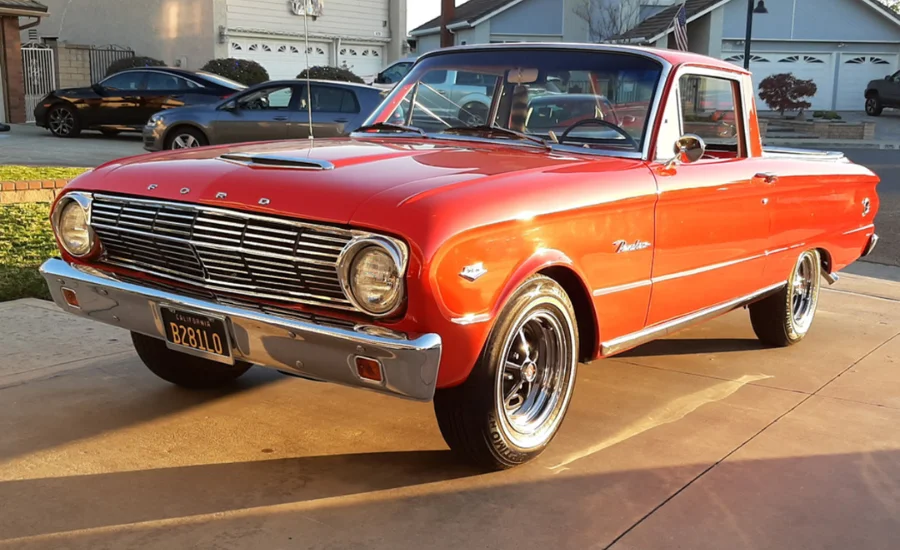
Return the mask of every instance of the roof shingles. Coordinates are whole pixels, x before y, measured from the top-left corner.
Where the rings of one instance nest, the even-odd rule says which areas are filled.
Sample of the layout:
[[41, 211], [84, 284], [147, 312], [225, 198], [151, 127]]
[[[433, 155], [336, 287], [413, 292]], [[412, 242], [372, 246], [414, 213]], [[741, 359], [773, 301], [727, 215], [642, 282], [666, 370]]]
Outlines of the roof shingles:
[[25, 11], [31, 11], [43, 13], [49, 12], [47, 6], [34, 0], [0, 0], [0, 9], [4, 8]]
[[[673, 29], [673, 21], [682, 4], [679, 3], [671, 6], [646, 19], [631, 29], [613, 38], [612, 41], [648, 41]], [[688, 22], [693, 17], [719, 3], [724, 3], [723, 0], [687, 0], [684, 4]]]
[[[472, 23], [493, 12], [519, 0], [470, 0], [456, 7], [454, 17], [451, 19], [450, 24], [465, 22]], [[410, 31], [410, 33], [416, 33], [425, 30], [440, 27], [441, 18], [439, 16]], [[5, 0], [0, 0], [1, 3]]]

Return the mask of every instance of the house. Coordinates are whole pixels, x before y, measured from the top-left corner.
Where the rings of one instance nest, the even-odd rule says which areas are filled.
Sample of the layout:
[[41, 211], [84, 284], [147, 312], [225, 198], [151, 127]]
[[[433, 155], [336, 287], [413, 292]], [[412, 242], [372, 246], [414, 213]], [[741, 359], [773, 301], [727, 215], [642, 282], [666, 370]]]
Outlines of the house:
[[[310, 65], [346, 66], [361, 76], [375, 75], [388, 62], [401, 57], [406, 43], [406, 0], [78, 0], [41, 0], [50, 7], [50, 16], [22, 39], [29, 41], [52, 39], [61, 44], [112, 45], [133, 49], [136, 54], [160, 59], [170, 65], [198, 69], [212, 58], [232, 57], [259, 61], [273, 78], [293, 78], [307, 66], [307, 56]], [[306, 19], [304, 15], [306, 6], [320, 9], [320, 15]], [[305, 42], [306, 24], [308, 28], [309, 45]]]
[[[813, 80], [819, 90], [811, 100], [813, 109], [830, 110], [863, 110], [864, 93], [867, 82], [897, 72], [900, 53], [900, 17], [877, 0], [769, 0], [762, 3], [768, 13], [754, 13], [750, 65], [756, 87], [768, 74], [791, 73], [800, 78]], [[693, 51], [724, 59], [743, 66], [748, 3], [744, 0], [688, 0], [685, 4], [687, 14], [689, 47]], [[679, 4], [664, 8], [617, 38], [626, 42], [673, 48], [672, 22], [678, 10]]]
[[[582, 42], [590, 41], [588, 22], [578, 13], [588, 0], [471, 0], [457, 7], [448, 26], [453, 35], [455, 45], [513, 42]], [[440, 48], [440, 16], [412, 30], [409, 35], [416, 41], [416, 53], [422, 53]]]
[[24, 99], [25, 95], [23, 69], [20, 47], [20, 33], [22, 29], [34, 25], [47, 15], [48, 7], [34, 0], [0, 0], [0, 122], [23, 122], [25, 111]]
[[[516, 41], [608, 41], [674, 48], [673, 21], [682, 3], [686, 9], [689, 47], [691, 51], [730, 61], [743, 67], [747, 14], [747, 0], [565, 0], [470, 0], [457, 7], [449, 28], [454, 34], [456, 44]], [[864, 89], [870, 80], [881, 78], [900, 69], [900, 17], [877, 0], [762, 0], [767, 13], [754, 13], [750, 67], [756, 85], [768, 75], [787, 72], [816, 83], [818, 90], [811, 102], [815, 110], [862, 110]], [[417, 52], [424, 52], [439, 47], [440, 20], [434, 19], [410, 32], [418, 42]], [[590, 7], [587, 18], [583, 8], [586, 2]]]

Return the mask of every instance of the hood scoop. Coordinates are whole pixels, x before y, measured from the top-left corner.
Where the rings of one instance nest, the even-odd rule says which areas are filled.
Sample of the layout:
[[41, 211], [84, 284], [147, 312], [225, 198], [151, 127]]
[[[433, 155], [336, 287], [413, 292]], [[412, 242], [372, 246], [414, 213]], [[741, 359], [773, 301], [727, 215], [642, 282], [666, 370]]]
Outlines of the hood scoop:
[[267, 168], [283, 168], [305, 170], [333, 170], [334, 166], [331, 162], [323, 160], [304, 158], [300, 158], [276, 154], [268, 154], [262, 153], [258, 154], [248, 153], [230, 153], [217, 157], [222, 160], [244, 164], [252, 167]]

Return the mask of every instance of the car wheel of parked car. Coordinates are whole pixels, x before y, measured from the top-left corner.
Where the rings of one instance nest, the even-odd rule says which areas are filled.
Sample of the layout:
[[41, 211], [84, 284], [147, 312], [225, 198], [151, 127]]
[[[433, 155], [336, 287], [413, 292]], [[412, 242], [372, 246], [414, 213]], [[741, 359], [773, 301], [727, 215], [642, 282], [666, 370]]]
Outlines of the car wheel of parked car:
[[489, 115], [489, 108], [484, 104], [476, 102], [470, 102], [463, 106], [460, 110], [458, 117], [461, 122], [467, 126], [477, 126], [487, 124], [487, 119]]
[[460, 386], [437, 391], [434, 400], [436, 416], [444, 439], [453, 451], [483, 467], [494, 470], [509, 468], [531, 460], [541, 453], [558, 431], [572, 397], [578, 362], [578, 336], [575, 312], [567, 294], [554, 280], [543, 276], [535, 276], [524, 283], [510, 300], [497, 320], [478, 362], [466, 381]]
[[817, 250], [809, 250], [801, 254], [785, 287], [775, 294], [749, 306], [751, 321], [754, 331], [759, 339], [765, 344], [778, 347], [790, 346], [802, 340], [808, 332], [815, 315], [821, 281], [821, 259]]
[[118, 136], [121, 132], [119, 130], [105, 129], [101, 129], [101, 134], [107, 137], [114, 137]]
[[173, 130], [167, 139], [166, 149], [177, 149], [194, 148], [208, 145], [208, 140], [203, 133], [196, 129], [188, 127], [182, 127]]
[[866, 99], [865, 105], [865, 109], [866, 113], [870, 116], [878, 116], [882, 113], [883, 109], [880, 99], [877, 95], [872, 95]]
[[67, 105], [58, 105], [50, 109], [48, 116], [48, 126], [52, 134], [57, 137], [70, 138], [77, 137], [81, 131], [80, 123], [77, 115], [74, 109]]
[[248, 363], [237, 361], [233, 366], [179, 352], [169, 349], [164, 341], [132, 332], [132, 340], [135, 349], [143, 363], [156, 375], [166, 381], [179, 386], [192, 389], [209, 389], [223, 386], [235, 380], [246, 372], [252, 365]]

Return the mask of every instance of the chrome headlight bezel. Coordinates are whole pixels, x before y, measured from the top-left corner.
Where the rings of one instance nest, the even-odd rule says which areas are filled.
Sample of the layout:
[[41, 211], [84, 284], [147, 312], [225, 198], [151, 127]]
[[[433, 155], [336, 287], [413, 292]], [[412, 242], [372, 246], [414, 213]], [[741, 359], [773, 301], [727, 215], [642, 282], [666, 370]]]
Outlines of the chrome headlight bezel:
[[[408, 262], [408, 250], [404, 242], [386, 236], [362, 235], [354, 238], [347, 244], [339, 256], [337, 264], [342, 288], [346, 297], [356, 309], [372, 317], [379, 318], [387, 317], [397, 312], [406, 301], [406, 273]], [[384, 311], [373, 311], [365, 306], [357, 296], [352, 285], [353, 278], [351, 271], [359, 254], [370, 247], [376, 247], [388, 255], [394, 264], [400, 286], [396, 300]]]
[[[91, 225], [91, 211], [92, 197], [89, 193], [76, 192], [72, 192], [63, 196], [56, 204], [51, 217], [52, 228], [59, 244], [63, 248], [65, 252], [74, 257], [78, 258], [82, 258], [93, 255], [99, 249], [99, 243], [95, 233]], [[66, 242], [66, 240], [60, 232], [60, 219], [64, 210], [74, 204], [83, 211], [87, 227], [88, 243], [89, 245], [84, 253], [79, 253], [70, 249]]]

